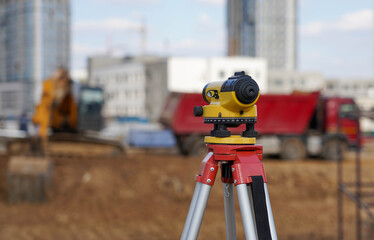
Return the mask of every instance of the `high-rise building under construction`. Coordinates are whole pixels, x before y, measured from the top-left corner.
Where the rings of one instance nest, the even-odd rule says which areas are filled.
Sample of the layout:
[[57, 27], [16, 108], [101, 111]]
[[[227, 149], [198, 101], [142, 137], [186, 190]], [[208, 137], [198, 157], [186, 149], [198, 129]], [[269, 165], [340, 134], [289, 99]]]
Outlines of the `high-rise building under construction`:
[[227, 45], [228, 43], [227, 54], [230, 56], [243, 56], [262, 57], [267, 59], [269, 69], [295, 70], [297, 63], [297, 0], [227, 0]]
[[0, 0], [0, 109], [1, 115], [17, 115], [22, 111], [30, 111], [33, 107], [34, 102], [41, 94], [42, 81], [49, 76], [59, 67], [69, 68], [70, 54], [70, 0]]

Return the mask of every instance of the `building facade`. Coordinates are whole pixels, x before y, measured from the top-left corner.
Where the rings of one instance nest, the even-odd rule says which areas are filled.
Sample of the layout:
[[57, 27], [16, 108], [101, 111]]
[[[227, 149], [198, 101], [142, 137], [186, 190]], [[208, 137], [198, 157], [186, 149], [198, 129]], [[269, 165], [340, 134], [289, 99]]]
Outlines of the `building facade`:
[[227, 54], [230, 56], [246, 56], [266, 58], [268, 62], [268, 68], [292, 71], [297, 68], [297, 0], [227, 0]]
[[324, 93], [325, 95], [330, 96], [348, 97], [357, 98], [357, 97], [364, 98], [370, 98], [374, 99], [374, 81], [370, 79], [327, 79], [326, 82], [326, 87]]
[[32, 112], [34, 104], [40, 98], [42, 85], [43, 80], [52, 75], [56, 68], [61, 67], [69, 68], [70, 54], [70, 0], [0, 0], [0, 88], [2, 89], [0, 98], [5, 102], [9, 102], [8, 96], [13, 96], [9, 98], [21, 99], [14, 110], [10, 112], [6, 109], [0, 108], [2, 115], [17, 115], [24, 111]]
[[325, 81], [324, 77], [322, 73], [314, 72], [285, 71], [279, 70], [270, 70], [268, 76], [268, 87], [269, 93], [280, 94], [289, 94], [295, 91], [311, 92], [316, 91], [322, 91], [325, 87]]
[[146, 91], [145, 87], [146, 83], [145, 78], [145, 68], [143, 64], [135, 62], [127, 62], [93, 70], [91, 74], [92, 79], [90, 80], [90, 84], [102, 87], [105, 93], [105, 104], [103, 114], [106, 117], [121, 117], [125, 116], [130, 117], [146, 117], [145, 104]]
[[167, 95], [168, 95], [166, 70], [167, 66], [165, 58], [155, 57], [141, 57], [127, 58], [108, 56], [93, 56], [88, 59], [87, 69], [89, 85], [103, 87], [105, 94], [105, 104], [103, 113], [105, 118], [128, 117], [145, 117], [152, 121], [157, 121]]
[[255, 79], [259, 86], [262, 93], [266, 93], [268, 89], [267, 78], [267, 64], [265, 59], [246, 57], [219, 57], [205, 58], [183, 57], [170, 57], [167, 62], [168, 66], [167, 70], [168, 72], [168, 90], [176, 92], [191, 92], [200, 93], [205, 85], [210, 82], [226, 80], [228, 77], [233, 76], [236, 71], [245, 71], [245, 73]]
[[95, 70], [109, 66], [119, 65], [125, 61], [125, 59], [121, 57], [115, 57], [108, 55], [95, 55], [97, 56], [92, 56], [87, 59], [87, 76], [88, 80], [93, 79], [92, 75], [91, 75]]
[[183, 57], [155, 58], [140, 57], [142, 58], [124, 59], [122, 63], [109, 66], [105, 64], [100, 67], [97, 66], [88, 70], [91, 72], [89, 82], [92, 85], [98, 85], [103, 87], [106, 95], [104, 114], [106, 118], [123, 117], [146, 117], [152, 122], [158, 121], [166, 100], [170, 92], [191, 92], [200, 93], [205, 85], [209, 82], [214, 81], [225, 80], [237, 71], [245, 71], [255, 79], [259, 85], [262, 93], [267, 92], [267, 69], [266, 60], [246, 57], [225, 57], [205, 58]]

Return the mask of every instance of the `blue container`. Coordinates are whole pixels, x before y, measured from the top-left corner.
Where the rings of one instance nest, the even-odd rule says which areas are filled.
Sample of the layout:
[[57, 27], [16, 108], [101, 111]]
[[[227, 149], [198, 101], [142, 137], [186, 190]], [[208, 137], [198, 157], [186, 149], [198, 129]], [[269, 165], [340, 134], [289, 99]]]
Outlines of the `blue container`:
[[129, 145], [134, 147], [149, 148], [170, 148], [175, 146], [176, 145], [176, 141], [173, 132], [170, 130], [144, 130], [132, 129], [129, 133], [129, 137], [128, 141]]

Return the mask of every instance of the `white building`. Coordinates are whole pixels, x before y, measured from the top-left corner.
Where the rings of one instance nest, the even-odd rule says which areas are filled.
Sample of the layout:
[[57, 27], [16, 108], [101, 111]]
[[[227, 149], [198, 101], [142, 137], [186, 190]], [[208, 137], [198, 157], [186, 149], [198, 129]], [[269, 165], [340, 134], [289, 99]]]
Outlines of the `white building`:
[[158, 58], [141, 57], [132, 59], [123, 59], [122, 63], [109, 66], [95, 67], [90, 70], [89, 84], [103, 86], [106, 93], [106, 102], [104, 113], [106, 117], [131, 116], [147, 117], [152, 121], [157, 121], [162, 110], [169, 92], [192, 92], [201, 93], [202, 89], [208, 82], [221, 80], [225, 80], [237, 71], [244, 71], [255, 79], [259, 85], [261, 92], [266, 93], [267, 89], [267, 68], [266, 61], [263, 59], [244, 57], [226, 57], [204, 58], [182, 57]]
[[325, 95], [332, 96], [350, 97], [354, 98], [358, 97], [365, 98], [374, 98], [374, 81], [370, 79], [328, 79], [327, 81], [326, 79], [326, 84]]
[[321, 91], [325, 88], [325, 81], [322, 73], [314, 72], [306, 72], [290, 71], [274, 70], [270, 70], [268, 76], [268, 87], [269, 93], [282, 94], [289, 94], [295, 91], [302, 91], [306, 92]]
[[87, 77], [88, 79], [92, 79], [92, 77], [91, 75], [93, 71], [104, 67], [118, 65], [124, 62], [125, 60], [124, 58], [120, 57], [115, 57], [108, 55], [94, 55], [96, 56], [92, 56], [87, 59]]
[[181, 57], [172, 57], [167, 60], [168, 68], [168, 88], [170, 91], [183, 92], [193, 92], [200, 93], [205, 85], [209, 82], [214, 81], [226, 80], [228, 77], [232, 76], [237, 71], [245, 71], [247, 75], [250, 75], [258, 84], [262, 93], [266, 93], [268, 89], [267, 82], [267, 65], [265, 59], [246, 57], [223, 57], [203, 58]]
[[146, 103], [146, 90], [145, 67], [143, 64], [135, 62], [129, 62], [125, 63], [119, 64], [113, 66], [109, 66], [104, 68], [94, 69], [91, 74], [92, 78], [90, 82], [93, 85], [103, 87], [105, 92], [105, 105], [103, 114], [107, 117], [128, 116], [145, 117], [146, 115], [145, 107]]

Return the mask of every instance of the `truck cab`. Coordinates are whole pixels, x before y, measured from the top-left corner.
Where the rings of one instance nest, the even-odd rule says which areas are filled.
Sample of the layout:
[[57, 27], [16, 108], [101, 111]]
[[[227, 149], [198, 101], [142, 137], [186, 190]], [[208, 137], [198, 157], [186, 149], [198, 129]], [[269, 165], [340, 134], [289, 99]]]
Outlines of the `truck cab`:
[[361, 147], [360, 134], [361, 133], [359, 121], [359, 110], [356, 104], [353, 99], [349, 98], [342, 98], [335, 97], [331, 98], [324, 98], [324, 115], [325, 119], [323, 123], [324, 123], [324, 144], [326, 149], [324, 153], [326, 158], [330, 158], [334, 159], [333, 153], [328, 153], [328, 151], [337, 151], [337, 143], [340, 142], [343, 148], [352, 149], [359, 148]]
[[78, 124], [77, 128], [79, 132], [90, 130], [93, 131], [99, 131], [103, 128], [104, 124], [104, 120], [102, 114], [102, 110], [104, 102], [104, 96], [103, 89], [98, 87], [92, 87], [83, 85], [79, 87], [78, 106]]

